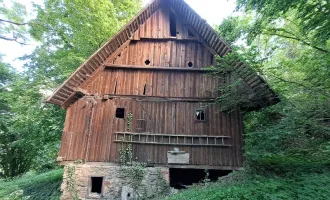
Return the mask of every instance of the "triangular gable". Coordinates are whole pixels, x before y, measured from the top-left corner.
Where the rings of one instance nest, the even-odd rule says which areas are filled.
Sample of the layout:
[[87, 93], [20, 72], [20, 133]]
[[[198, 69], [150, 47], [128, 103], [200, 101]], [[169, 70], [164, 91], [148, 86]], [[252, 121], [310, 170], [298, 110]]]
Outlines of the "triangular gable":
[[[81, 88], [82, 85], [96, 73], [104, 68], [105, 63], [116, 56], [121, 50], [135, 34], [139, 27], [145, 23], [150, 17], [154, 13], [160, 8], [162, 3], [165, 3], [181, 20], [190, 25], [203, 41], [202, 42], [214, 53], [223, 56], [232, 51], [231, 47], [222, 39], [219, 37], [218, 33], [187, 4], [182, 0], [155, 0], [147, 6], [138, 14], [114, 36], [96, 52], [72, 74], [46, 101], [64, 107], [69, 106], [73, 99], [78, 98], [84, 93]], [[257, 74], [254, 70], [242, 62], [238, 62], [233, 66], [233, 70], [243, 79], [250, 90], [254, 92], [253, 100], [257, 99], [258, 103], [258, 107], [265, 107], [279, 102], [279, 98], [270, 88], [264, 79]]]

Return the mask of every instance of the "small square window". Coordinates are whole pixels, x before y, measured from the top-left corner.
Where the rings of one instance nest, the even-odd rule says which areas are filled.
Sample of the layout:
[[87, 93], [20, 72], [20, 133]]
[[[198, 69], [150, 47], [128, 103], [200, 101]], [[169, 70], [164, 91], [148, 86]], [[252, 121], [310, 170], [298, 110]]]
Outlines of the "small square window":
[[103, 181], [103, 177], [91, 177], [90, 182], [91, 180], [90, 188], [91, 186], [91, 188], [90, 192], [92, 193], [101, 194], [102, 192]]
[[205, 111], [204, 109], [197, 109], [195, 113], [195, 117], [196, 121], [205, 121], [206, 120]]
[[117, 108], [116, 111], [116, 118], [122, 118], [122, 120], [125, 116], [125, 109], [123, 108]]

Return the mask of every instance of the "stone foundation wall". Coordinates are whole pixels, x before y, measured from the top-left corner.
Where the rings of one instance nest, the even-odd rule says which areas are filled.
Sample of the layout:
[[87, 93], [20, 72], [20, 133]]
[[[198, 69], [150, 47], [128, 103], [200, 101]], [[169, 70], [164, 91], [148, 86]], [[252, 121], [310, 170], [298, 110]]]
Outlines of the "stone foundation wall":
[[[87, 163], [85, 164], [67, 164], [65, 167], [61, 189], [63, 193], [61, 199], [62, 200], [80, 199], [87, 200], [92, 199], [123, 200], [136, 199], [136, 197], [147, 198], [155, 197], [169, 188], [169, 169], [164, 167], [140, 168], [140, 170], [135, 170], [130, 167], [122, 167], [114, 164], [106, 163]], [[91, 177], [103, 177], [102, 194], [91, 193]]]

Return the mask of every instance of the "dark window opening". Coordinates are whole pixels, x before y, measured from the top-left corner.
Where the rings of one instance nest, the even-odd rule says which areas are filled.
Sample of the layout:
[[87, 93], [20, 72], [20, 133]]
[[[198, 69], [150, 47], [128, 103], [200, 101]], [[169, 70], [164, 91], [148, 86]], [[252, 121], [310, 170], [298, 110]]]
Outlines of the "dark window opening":
[[176, 37], [177, 32], [176, 27], [176, 19], [174, 13], [170, 12], [170, 33], [172, 37]]
[[120, 54], [119, 52], [118, 57], [121, 57], [121, 53]]
[[214, 61], [214, 55], [211, 55], [211, 65], [213, 65]]
[[189, 29], [188, 30], [188, 36], [191, 37], [195, 37], [194, 33]]
[[102, 193], [103, 177], [91, 177], [91, 193], [95, 193], [100, 194]]
[[117, 79], [115, 83], [114, 94], [118, 93], [117, 92]]
[[146, 84], [144, 84], [143, 93], [143, 95], [146, 95]]
[[148, 65], [151, 63], [149, 59], [145, 61], [145, 64]]
[[132, 195], [129, 193], [128, 192], [127, 197], [130, 197]]
[[209, 175], [206, 178], [206, 174], [204, 169], [182, 169], [170, 168], [169, 170], [170, 182], [170, 186], [175, 188], [176, 189], [185, 189], [190, 185], [201, 182], [207, 178], [209, 179], [213, 182], [217, 181], [219, 177], [222, 177], [227, 175], [233, 171], [227, 170], [208, 170]]
[[205, 121], [205, 110], [201, 109], [197, 109], [199, 110], [196, 110], [195, 115], [197, 121]]
[[80, 98], [84, 97], [84, 94], [80, 93], [78, 93], [74, 96], [78, 99], [82, 99]]
[[124, 118], [125, 114], [125, 109], [123, 108], [117, 108], [116, 111], [116, 118]]
[[189, 62], [188, 65], [189, 67], [193, 67], [193, 63], [191, 62]]

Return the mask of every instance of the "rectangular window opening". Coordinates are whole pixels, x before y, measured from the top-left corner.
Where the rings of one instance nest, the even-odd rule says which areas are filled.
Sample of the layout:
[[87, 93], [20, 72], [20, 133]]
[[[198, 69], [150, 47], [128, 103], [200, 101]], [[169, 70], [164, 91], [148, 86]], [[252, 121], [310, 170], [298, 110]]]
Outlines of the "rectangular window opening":
[[173, 12], [170, 12], [170, 31], [171, 37], [176, 37], [177, 35], [176, 22], [176, 18]]
[[123, 108], [117, 108], [116, 111], [116, 118], [121, 118], [122, 120], [125, 116], [125, 109]]
[[144, 84], [143, 95], [146, 95], [146, 84]]
[[118, 93], [117, 92], [117, 81], [116, 79], [114, 90], [114, 94]]
[[197, 109], [195, 113], [195, 117], [196, 121], [205, 121], [206, 120], [205, 115], [205, 110], [203, 109]]
[[191, 37], [195, 37], [195, 35], [189, 28], [188, 30], [188, 36]]
[[91, 193], [101, 194], [102, 192], [103, 181], [103, 177], [91, 177]]

